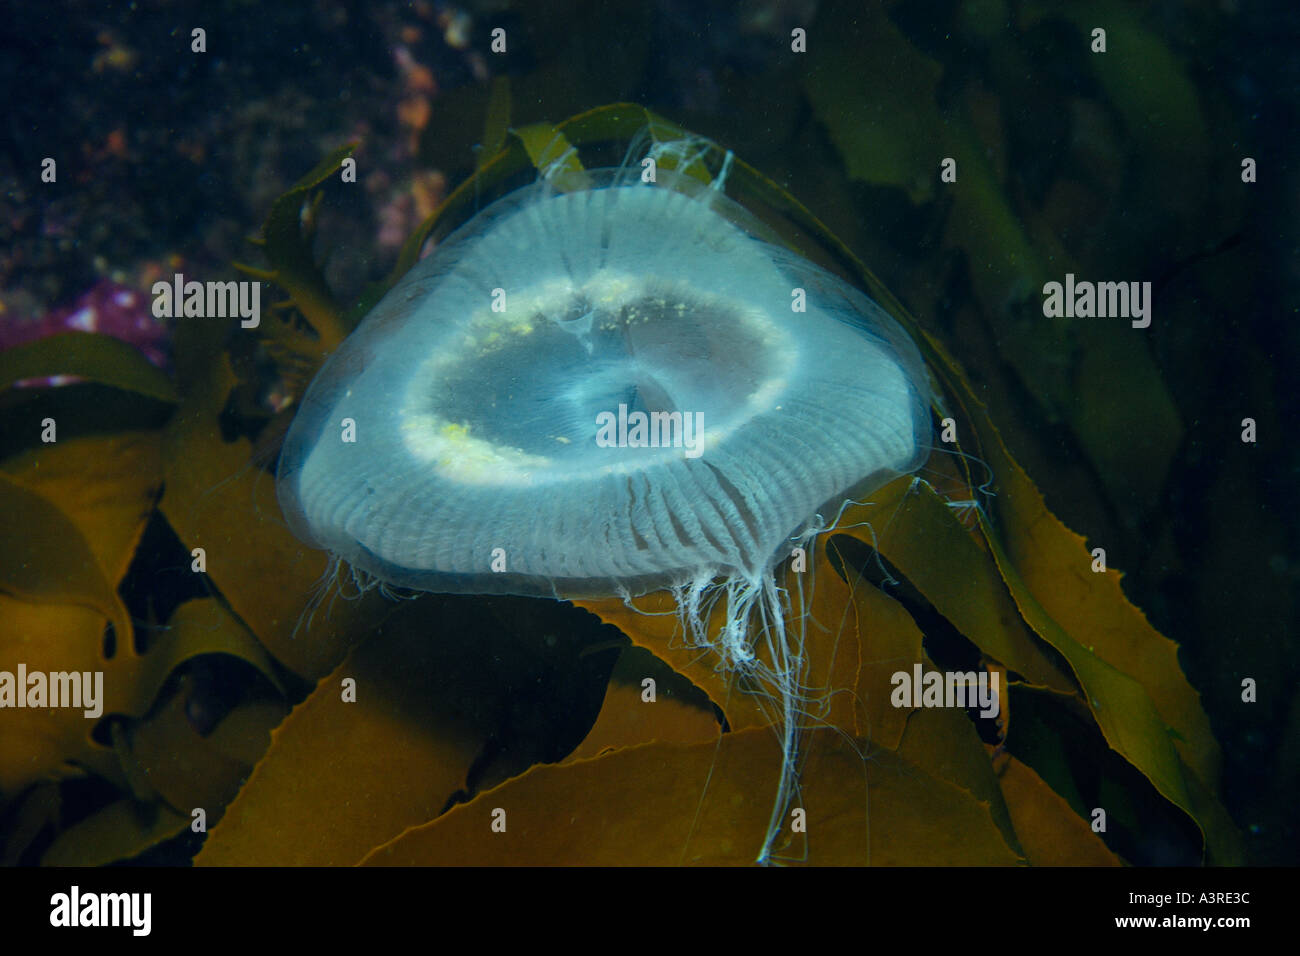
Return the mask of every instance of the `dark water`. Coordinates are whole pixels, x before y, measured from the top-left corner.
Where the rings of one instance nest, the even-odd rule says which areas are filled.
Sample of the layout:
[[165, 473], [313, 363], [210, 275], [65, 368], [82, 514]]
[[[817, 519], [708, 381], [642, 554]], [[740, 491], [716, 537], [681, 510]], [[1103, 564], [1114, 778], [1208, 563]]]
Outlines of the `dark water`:
[[[512, 126], [560, 120], [605, 103], [636, 102], [728, 148], [801, 201], [868, 266], [957, 361], [1051, 510], [1124, 572], [1124, 593], [1172, 641], [1224, 753], [1219, 789], [1252, 864], [1295, 864], [1300, 705], [1296, 652], [1300, 569], [1295, 369], [1300, 368], [1294, 174], [1297, 10], [1290, 4], [1183, 2], [1096, 4], [917, 2], [879, 6], [795, 0], [748, 3], [361, 3], [321, 1], [295, 4], [6, 4], [0, 166], [0, 318], [5, 346], [75, 325], [78, 301], [101, 282], [144, 293], [158, 277], [230, 278], [275, 199], [338, 144], [360, 140], [358, 187], [332, 191], [317, 224], [329, 285], [349, 305], [390, 272], [404, 237], [476, 167], [494, 79], [509, 78]], [[563, 645], [552, 660], [576, 662], [522, 688], [456, 798], [573, 749], [595, 716], [616, 653], [582, 649], [613, 635], [590, 620], [507, 599], [441, 598], [443, 616], [504, 646], [521, 630]], [[212, 593], [184, 573], [188, 551], [165, 521], [151, 518], [120, 588], [135, 618], [164, 623], [182, 600]], [[21, 847], [13, 835], [36, 801], [32, 781], [0, 795], [0, 823], [12, 862], [35, 863], [61, 832], [127, 791], [92, 774], [61, 786], [63, 805]], [[1045, 317], [1043, 283], [1078, 280], [1149, 283], [1149, 326], [1121, 317]], [[275, 442], [264, 434], [277, 387], [264, 354], [244, 354], [239, 372], [249, 392], [222, 416], [227, 435], [260, 440], [273, 463]], [[246, 691], [248, 669], [214, 656], [191, 666], [191, 724], [207, 733]], [[1200, 839], [1183, 817], [1167, 813], [1118, 848], [1133, 863], [1197, 863]], [[32, 449], [26, 396], [10, 391], [1, 410], [5, 455]], [[97, 329], [137, 343], [169, 335], [132, 326], [136, 310], [103, 305]], [[112, 432], [116, 405], [77, 392], [82, 434]], [[144, 861], [185, 862], [201, 841], [187, 834], [145, 849]], [[131, 407], [133, 426], [160, 428], [169, 410]], [[285, 701], [302, 700], [312, 683], [286, 672]], [[483, 673], [466, 666], [457, 687], [470, 700]], [[57, 183], [39, 179], [45, 157], [58, 159]], [[206, 52], [192, 52], [194, 27], [206, 29]], [[944, 623], [934, 620], [926, 640], [942, 646]], [[956, 158], [956, 183], [941, 179], [946, 157]], [[490, 50], [496, 29], [508, 37], [505, 53]], [[1257, 699], [1243, 702], [1243, 680], [1257, 683]]]

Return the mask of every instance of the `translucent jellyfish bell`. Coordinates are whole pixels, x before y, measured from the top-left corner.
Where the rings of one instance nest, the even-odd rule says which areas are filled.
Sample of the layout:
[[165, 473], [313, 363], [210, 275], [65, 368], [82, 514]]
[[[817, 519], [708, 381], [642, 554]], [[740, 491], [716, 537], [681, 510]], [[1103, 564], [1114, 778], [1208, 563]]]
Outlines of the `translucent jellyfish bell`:
[[789, 552], [789, 541], [819, 513], [919, 465], [928, 451], [929, 395], [924, 368], [912, 342], [877, 305], [839, 279], [768, 239], [748, 215], [719, 192], [680, 177], [656, 186], [604, 170], [587, 176], [591, 188], [560, 193], [543, 180], [491, 204], [407, 274], [329, 360], [309, 389], [282, 449], [278, 497], [296, 535], [386, 583], [420, 590], [594, 597], [638, 593], [721, 578], [755, 583]]
[[[718, 651], [723, 668], [745, 673], [749, 688], [774, 700], [783, 765], [759, 862], [767, 862], [785, 809], [796, 792], [800, 720], [806, 709], [805, 620], [786, 622], [790, 606], [775, 571], [794, 546], [831, 527], [846, 502], [920, 466], [928, 453], [930, 392], [925, 367], [912, 341], [876, 304], [851, 286], [781, 245], [721, 191], [727, 166], [712, 186], [661, 171], [656, 185], [616, 169], [584, 174], [584, 188], [559, 192], [546, 177], [491, 204], [406, 275], [328, 361], [304, 397], [281, 454], [278, 497], [295, 534], [385, 583], [428, 591], [627, 598], [665, 587], [673, 592], [688, 642]], [[726, 612], [710, 634], [711, 609]]]

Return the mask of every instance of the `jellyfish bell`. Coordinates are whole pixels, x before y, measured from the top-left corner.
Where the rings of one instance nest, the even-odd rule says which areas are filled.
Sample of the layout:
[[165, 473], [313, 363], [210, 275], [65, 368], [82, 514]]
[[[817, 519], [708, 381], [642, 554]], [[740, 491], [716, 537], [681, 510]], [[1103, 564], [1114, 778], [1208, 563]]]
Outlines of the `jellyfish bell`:
[[591, 189], [557, 194], [543, 183], [498, 200], [408, 273], [325, 365], [308, 390], [285, 442], [278, 473], [279, 500], [296, 535], [389, 583], [428, 591], [578, 596], [642, 593], [713, 572], [752, 577], [783, 556], [786, 539], [821, 508], [916, 468], [928, 450], [928, 390], [920, 357], [905, 334], [866, 296], [796, 255], [740, 229], [741, 211], [715, 192], [703, 198], [670, 187], [597, 183]]
[[[786, 247], [722, 191], [725, 175], [708, 185], [665, 169], [649, 184], [621, 169], [586, 172], [580, 188], [558, 189], [548, 174], [486, 207], [408, 272], [324, 365], [305, 395], [282, 450], [277, 479], [278, 500], [294, 534], [385, 584], [423, 591], [627, 599], [663, 588], [673, 592], [689, 639], [717, 649], [725, 667], [744, 669], [762, 657], [782, 714], [783, 769], [772, 824], [758, 858], [765, 860], [794, 782], [801, 636], [788, 628], [776, 570], [798, 540], [825, 529], [845, 503], [921, 466], [929, 451], [931, 396], [925, 366], [908, 335], [870, 298]], [[708, 609], [724, 599], [726, 612], [719, 633], [709, 633]]]

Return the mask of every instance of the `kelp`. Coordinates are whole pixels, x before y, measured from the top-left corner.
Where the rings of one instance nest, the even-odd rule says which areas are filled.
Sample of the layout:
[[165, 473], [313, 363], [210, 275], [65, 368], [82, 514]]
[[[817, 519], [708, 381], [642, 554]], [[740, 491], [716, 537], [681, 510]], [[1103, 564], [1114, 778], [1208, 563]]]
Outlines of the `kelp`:
[[[1065, 421], [1107, 487], [1119, 498], [1133, 496], [1148, 506], [1156, 501], [1184, 432], [1178, 411], [1149, 352], [1147, 337], [1120, 318], [1081, 321], [1043, 316], [1041, 291], [1046, 281], [1063, 281], [1067, 272], [1094, 279], [1048, 218], [1050, 211], [1013, 198], [1020, 194], [994, 162], [1007, 163], [1004, 138], [986, 136], [982, 127], [1003, 122], [980, 114], [985, 92], [972, 82], [965, 98], [946, 88], [941, 64], [908, 42], [883, 5], [871, 4], [860, 10], [831, 5], [813, 26], [823, 41], [803, 79], [809, 101], [842, 156], [849, 176], [873, 185], [899, 188], [916, 204], [943, 203], [943, 242], [967, 258], [967, 272], [992, 344], [1048, 421]], [[1023, 17], [1026, 29], [1049, 17], [1066, 17], [1076, 28], [1080, 64], [1089, 66], [1132, 136], [1129, 163], [1149, 186], [1130, 204], [1148, 208], [1148, 190], [1168, 196], [1168, 176], [1182, 180], [1186, 168], [1201, 168], [1179, 152], [1204, 142], [1194, 96], [1171, 54], [1120, 4], [1078, 4], [1049, 14], [1047, 5], [1029, 5]], [[989, 60], [1020, 84], [1035, 71], [1008, 31], [995, 31]], [[1115, 48], [1102, 55], [1087, 55], [1090, 29], [1103, 23]], [[956, 183], [939, 184], [939, 162], [949, 157], [956, 162]], [[1107, 157], [1118, 177], [1124, 159]]]
[[1029, 767], [1010, 755], [995, 761], [1001, 792], [1006, 802], [1015, 829], [1029, 864], [1040, 866], [1096, 865], [1101, 866], [1119, 866], [1120, 861], [1080, 816]]
[[[760, 688], [724, 671], [710, 649], [689, 645], [669, 594], [576, 602], [587, 611], [523, 612], [519, 603], [349, 594], [347, 576], [291, 537], [275, 505], [270, 412], [258, 431], [232, 434], [225, 416], [241, 383], [231, 356], [232, 336], [253, 335], [297, 393], [358, 316], [420, 256], [522, 172], [543, 168], [561, 189], [585, 176], [584, 154], [644, 134], [665, 145], [686, 139], [685, 130], [635, 104], [604, 106], [558, 123], [511, 127], [509, 85], [493, 87], [478, 168], [406, 242], [391, 276], [351, 310], [338, 303], [319, 268], [311, 222], [350, 147], [336, 151], [274, 203], [258, 244], [270, 267], [243, 267], [288, 296], [256, 332], [210, 320], [180, 319], [175, 332], [176, 390], [164, 389], [141, 370], [113, 372], [118, 346], [93, 335], [74, 366], [60, 368], [44, 353], [11, 359], [10, 379], [65, 372], [175, 405], [164, 429], [39, 447], [4, 462], [0, 493], [59, 538], [47, 551], [25, 518], [8, 527], [20, 559], [0, 566], [0, 663], [24, 658], [30, 667], [105, 670], [109, 702], [98, 723], [64, 712], [26, 711], [0, 740], [0, 846], [13, 862], [53, 827], [44, 862], [104, 863], [194, 838], [194, 810], [211, 825], [196, 864], [751, 863], [767, 829], [781, 758], [775, 710]], [[1092, 823], [1090, 771], [1038, 714], [1056, 715], [1127, 769], [1111, 809], [1121, 822], [1154, 813], [1194, 822], [1211, 862], [1237, 861], [1236, 832], [1214, 796], [1219, 756], [1199, 701], [1168, 642], [1123, 595], [1116, 570], [1094, 571], [1087, 544], [1055, 518], [1006, 446], [960, 366], [842, 243], [787, 191], [732, 156], [725, 189], [801, 252], [857, 282], [908, 329], [928, 361], [942, 415], [954, 417], [961, 442], [937, 451], [934, 469], [886, 485], [811, 543], [807, 572], [780, 566], [792, 620], [804, 621], [808, 666], [801, 691], [799, 782], [773, 852], [778, 861], [844, 864], [1117, 864], [1123, 855]], [[139, 631], [119, 594], [147, 520], [162, 520], [179, 542], [176, 562], [198, 592]], [[957, 710], [894, 706], [890, 676], [959, 661], [1002, 681], [998, 727]], [[873, 137], [857, 145], [833, 135], [853, 174], [895, 183], [924, 201], [928, 188], [906, 177], [911, 161], [882, 141], [892, 119], [876, 116]], [[119, 796], [78, 819], [64, 819], [55, 781], [89, 775], [109, 782]], [[242, 693], [202, 721], [202, 660], [238, 669]], [[723, 166], [722, 150], [695, 137], [689, 150], [663, 150], [662, 161], [708, 182]], [[963, 214], [1007, 216], [995, 175], [983, 171], [972, 188], [989, 194]], [[933, 95], [934, 69], [917, 59], [910, 68], [909, 96]], [[819, 115], [835, 133], [834, 88], [808, 91]], [[117, 462], [103, 485], [85, 477], [104, 461]], [[526, 690], [546, 673], [560, 674], [541, 697]], [[104, 624], [111, 619], [117, 646], [105, 647]]]
[[274, 478], [253, 460], [253, 443], [244, 436], [227, 442], [216, 427], [237, 382], [224, 346], [228, 329], [207, 319], [182, 319], [174, 332], [178, 378], [183, 384], [182, 400], [163, 434], [165, 490], [158, 507], [189, 552], [201, 549], [203, 574], [221, 600], [284, 666], [307, 679], [314, 680], [335, 668], [359, 634], [384, 607], [375, 594], [359, 601], [342, 601], [327, 614], [304, 614], [304, 599], [325, 577], [328, 563], [323, 555], [303, 550], [284, 525], [275, 496]]
[[[273, 203], [258, 240], [253, 243], [263, 250], [270, 268], [261, 268], [242, 263], [234, 264], [242, 273], [283, 288], [289, 298], [272, 305], [262, 340], [277, 359], [281, 370], [301, 391], [323, 359], [339, 345], [350, 329], [330, 290], [311, 250], [316, 220], [312, 214], [321, 197], [317, 189], [355, 152], [355, 142], [334, 150]], [[295, 311], [307, 324], [296, 322]]]
[[630, 645], [622, 649], [611, 673], [599, 715], [580, 745], [566, 758], [566, 762], [593, 757], [642, 742], [694, 742], [712, 739], [722, 732], [717, 710], [699, 688], [650, 652]]
[[75, 376], [170, 403], [177, 401], [175, 388], [165, 373], [150, 363], [139, 350], [114, 338], [87, 332], [73, 332], [57, 334], [0, 352], [0, 390], [20, 381], [45, 379], [57, 375]]
[[[780, 770], [779, 741], [764, 727], [728, 733], [716, 742], [638, 744], [568, 764], [539, 766], [370, 852], [364, 865], [435, 865], [445, 863], [484, 865], [552, 864], [585, 865], [742, 865], [752, 863], [770, 814], [770, 789]], [[1021, 859], [1006, 844], [987, 807], [967, 790], [934, 777], [896, 754], [884, 751], [865, 763], [851, 741], [828, 729], [810, 734], [805, 771], [808, 837], [777, 846], [775, 853], [782, 861], [845, 865], [940, 865], [960, 861], [975, 865], [1015, 865]]]
[[436, 816], [462, 785], [492, 726], [482, 709], [466, 706], [457, 668], [447, 666], [455, 651], [449, 639], [439, 641], [419, 627], [394, 628], [391, 624], [355, 649], [275, 731], [271, 748], [231, 806], [225, 819], [212, 831], [195, 863], [202, 865], [350, 865], [406, 827]]

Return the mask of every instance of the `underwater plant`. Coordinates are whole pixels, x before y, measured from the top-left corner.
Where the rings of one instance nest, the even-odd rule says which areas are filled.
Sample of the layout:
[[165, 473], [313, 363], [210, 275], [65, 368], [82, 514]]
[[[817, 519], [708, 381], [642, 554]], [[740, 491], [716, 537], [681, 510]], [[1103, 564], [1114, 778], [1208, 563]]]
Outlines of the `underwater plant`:
[[[841, 783], [837, 790], [862, 832], [860, 845], [845, 858], [878, 860], [889, 852], [875, 843], [866, 796], [893, 774], [888, 757], [902, 753], [926, 766], [920, 755], [941, 744], [923, 742], [931, 735], [978, 742], [979, 735], [949, 720], [950, 712], [893, 706], [886, 691], [890, 677], [912, 666], [932, 667], [917, 629], [898, 600], [867, 584], [860, 575], [871, 572], [872, 559], [852, 544], [867, 544], [890, 568], [882, 577], [898, 574], [980, 649], [984, 667], [997, 672], [1011, 685], [1090, 702], [1105, 735], [1166, 794], [1204, 819], [1213, 819], [1215, 804], [1204, 805], [1199, 787], [1188, 793], [1168, 759], [1175, 754], [1149, 739], [1165, 715], [1133, 698], [1133, 681], [1096, 658], [1096, 643], [1084, 650], [1042, 606], [1009, 560], [991, 524], [1002, 500], [1009, 500], [999, 516], [1009, 525], [1055, 523], [1002, 446], [956, 366], [932, 340], [917, 330], [885, 289], [796, 202], [729, 153], [635, 106], [614, 106], [579, 116], [555, 128], [546, 124], [510, 132], [496, 157], [484, 163], [478, 176], [449, 199], [446, 207], [411, 239], [398, 269], [410, 264], [429, 233], [445, 234], [472, 201], [476, 207], [492, 181], [503, 183], [519, 167], [536, 166], [541, 180], [496, 209], [509, 211], [546, 198], [569, 210], [585, 208], [562, 198], [572, 193], [585, 200], [595, 189], [651, 188], [639, 182], [640, 160], [649, 157], [681, 193], [696, 202], [719, 204], [718, 193], [732, 190], [747, 201], [743, 214], [728, 206], [729, 222], [741, 221], [767, 241], [792, 222], [802, 234], [820, 237], [808, 253], [854, 278], [908, 328], [928, 362], [936, 411], [968, 437], [976, 457], [957, 451], [932, 462], [919, 481], [908, 477], [880, 489], [861, 505], [843, 498], [816, 523], [785, 530], [805, 535], [771, 551], [782, 563], [767, 602], [753, 620], [736, 613], [737, 603], [724, 587], [711, 592], [727, 599], [698, 601], [697, 580], [631, 600], [628, 585], [613, 599], [589, 595], [578, 601], [693, 680], [723, 712], [729, 733], [709, 741], [702, 752], [703, 778], [692, 781], [696, 803], [693, 821], [679, 838], [682, 859], [709, 859], [686, 848], [706, 824], [705, 791], [723, 787], [716, 772], [732, 748], [774, 746], [770, 764], [754, 753], [749, 758], [769, 771], [768, 789], [777, 793], [754, 840], [755, 857], [828, 858], [800, 847], [800, 824], [780, 832], [788, 811], [804, 816], [813, 781], [794, 772], [812, 762], [843, 759], [857, 768], [858, 790]], [[389, 846], [375, 859], [419, 859], [463, 817], [462, 808], [429, 825], [429, 839], [421, 840], [418, 827], [401, 847]], [[560, 591], [545, 571], [529, 586], [511, 580], [508, 559], [497, 572], [478, 570], [467, 589], [517, 588], [551, 594]], [[416, 293], [388, 314], [397, 324], [417, 312], [425, 292], [445, 274], [436, 263], [410, 280]], [[1209, 733], [1184, 702], [1164, 701], [1165, 711], [1182, 708], [1181, 732], [1201, 742], [1190, 752], [1194, 760]], [[591, 300], [570, 301], [562, 294], [551, 305], [561, 322], [583, 322], [594, 311]], [[601, 152], [623, 158], [622, 174], [593, 173], [581, 161], [582, 152]], [[462, 441], [470, 413], [461, 405], [462, 418], [441, 422], [443, 441]], [[1076, 560], [1087, 561], [1081, 541], [1062, 528], [1055, 548], [1075, 550]], [[982, 785], [961, 780], [968, 791], [986, 797], [998, 791], [991, 772]], [[484, 278], [477, 288], [480, 313], [491, 307], [482, 293], [507, 286]], [[1112, 582], [1095, 603], [1128, 606]], [[321, 434], [318, 407], [309, 407], [307, 434], [315, 441]], [[424, 414], [436, 399], [436, 376], [425, 375]], [[380, 578], [410, 584], [402, 569], [383, 563]], [[513, 785], [521, 788], [549, 784], [539, 768]], [[794, 662], [774, 663], [787, 647], [772, 640], [777, 633], [792, 642]], [[488, 541], [473, 542], [483, 549], [474, 558], [479, 568], [492, 559]], [[760, 666], [745, 672], [746, 648], [757, 648]], [[995, 475], [1000, 498], [988, 498], [986, 467]], [[913, 450], [899, 455], [898, 472], [915, 465]], [[288, 458], [287, 477], [310, 452], [303, 450]], [[800, 543], [808, 546], [803, 562], [784, 560]], [[451, 272], [465, 251], [452, 236]], [[1013, 832], [1004, 814], [993, 811], [994, 827]], [[378, 348], [371, 346], [365, 366], [379, 369]], [[338, 383], [332, 383], [321, 406], [332, 409]], [[782, 285], [782, 305], [789, 303], [792, 282]], [[859, 314], [876, 315], [873, 306], [858, 305]], [[1220, 852], [1230, 855], [1230, 837], [1225, 837]], [[487, 376], [490, 382], [510, 381], [512, 376]], [[675, 528], [659, 539], [680, 538]], [[327, 436], [334, 455], [340, 443]], [[490, 221], [509, 224], [508, 214]], [[873, 804], [878, 823], [882, 803]], [[929, 394], [929, 383], [914, 392]], [[1111, 706], [1127, 696], [1124, 708]]]
[[[1091, 735], [1122, 767], [1107, 779], [1131, 795], [1151, 790], [1199, 826], [1209, 859], [1235, 859], [1235, 835], [1213, 792], [1218, 751], [1173, 647], [1123, 597], [1115, 571], [1092, 573], [1085, 543], [1057, 521], [1006, 449], [958, 366], [842, 244], [792, 197], [724, 148], [624, 103], [551, 124], [487, 131], [488, 158], [405, 245], [386, 298], [378, 290], [349, 317], [337, 307], [312, 254], [312, 210], [350, 150], [330, 156], [274, 205], [261, 238], [268, 267], [248, 270], [290, 297], [256, 334], [298, 401], [248, 437], [223, 438], [215, 426], [247, 412], [255, 374], [215, 323], [181, 322], [175, 347], [180, 395], [138, 365], [112, 371], [116, 385], [154, 396], [169, 414], [144, 446], [158, 461], [139, 501], [163, 488], [159, 509], [210, 590], [157, 616], [168, 624], [156, 639], [136, 640], [130, 619], [87, 577], [86, 601], [117, 622], [122, 666], [141, 660], [136, 691], [79, 760], [132, 790], [105, 819], [135, 840], [99, 852], [112, 860], [185, 829], [193, 807], [222, 813], [195, 862], [983, 862], [1119, 862], [1063, 761], [1008, 752], [1007, 739]], [[576, 740], [548, 749], [518, 745], [530, 715], [507, 714], [522, 684], [492, 690], [465, 660], [517, 655], [518, 675], [557, 659], [574, 673], [607, 651], [588, 631], [575, 646], [529, 647], [526, 631], [577, 629], [555, 598], [567, 598], [618, 629], [617, 660], [590, 680], [604, 695]], [[197, 694], [162, 692], [177, 664], [206, 652], [240, 660], [259, 691], [238, 702], [180, 759]], [[601, 414], [682, 412], [678, 447], [598, 442]], [[896, 693], [940, 670], [1001, 691], [987, 716]], [[547, 595], [526, 604], [490, 599], [472, 605], [473, 631], [445, 626], [444, 612], [471, 606], [441, 597], [393, 602], [376, 583], [429, 591]], [[1141, 816], [1146, 798], [1108, 802], [1114, 820]], [[703, 412], [701, 454], [690, 458], [685, 422]], [[162, 809], [134, 830], [121, 824], [138, 803]], [[41, 356], [32, 350], [9, 361], [31, 378]], [[323, 579], [322, 608], [302, 608], [309, 590]], [[268, 468], [285, 433], [276, 494]], [[87, 361], [79, 373], [102, 377], [110, 364]]]

